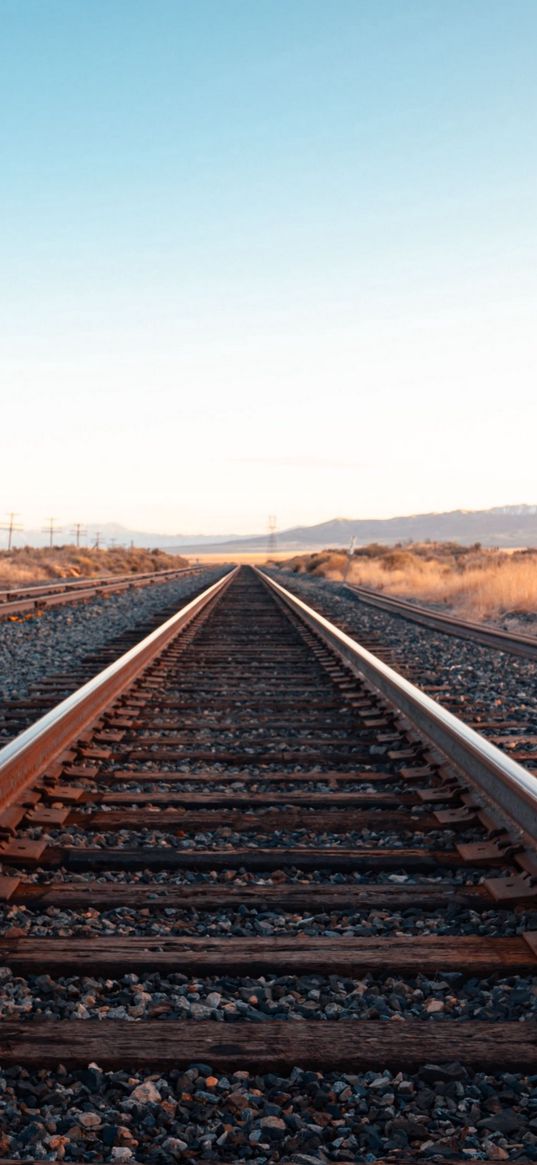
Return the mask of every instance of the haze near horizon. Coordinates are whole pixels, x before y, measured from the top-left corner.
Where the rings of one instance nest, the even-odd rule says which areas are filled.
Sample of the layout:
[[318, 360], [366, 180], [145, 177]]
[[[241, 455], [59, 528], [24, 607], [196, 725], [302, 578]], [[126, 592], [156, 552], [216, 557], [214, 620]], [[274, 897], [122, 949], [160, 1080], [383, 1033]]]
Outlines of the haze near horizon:
[[44, 515], [120, 522], [132, 528], [189, 534], [263, 531], [268, 513], [276, 514], [279, 528], [311, 524], [343, 514], [357, 519], [534, 501], [536, 230], [537, 161], [532, 146], [537, 108], [534, 57], [537, 9], [529, 0], [394, 4], [390, 0], [280, 1], [144, 0], [0, 0], [2, 27], [1, 99], [2, 329], [0, 379], [3, 389], [2, 509], [19, 510], [26, 526], [41, 525]]

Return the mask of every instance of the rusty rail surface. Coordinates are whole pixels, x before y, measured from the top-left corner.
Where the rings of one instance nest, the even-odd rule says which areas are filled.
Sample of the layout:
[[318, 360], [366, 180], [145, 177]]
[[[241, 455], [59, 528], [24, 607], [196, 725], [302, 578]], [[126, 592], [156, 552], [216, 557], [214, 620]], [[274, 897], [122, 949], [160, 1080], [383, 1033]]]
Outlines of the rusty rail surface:
[[510, 826], [532, 846], [537, 845], [537, 779], [528, 771], [430, 697], [263, 572], [255, 568], [258, 575], [296, 614], [343, 658], [352, 671], [365, 678], [372, 687], [386, 697], [412, 724], [421, 737], [425, 739], [483, 795], [487, 803], [507, 818]]
[[520, 657], [537, 660], [537, 638], [508, 632], [469, 621], [456, 619], [453, 615], [448, 615], [366, 587], [346, 583], [345, 587], [351, 597], [380, 610], [434, 630], [459, 638], [470, 640], [484, 646], [503, 651]]
[[0, 751], [0, 809], [10, 804], [14, 797], [31, 784], [100, 714], [147, 666], [190, 621], [230, 583], [236, 571], [231, 571], [184, 606], [174, 615], [122, 656], [28, 728]]

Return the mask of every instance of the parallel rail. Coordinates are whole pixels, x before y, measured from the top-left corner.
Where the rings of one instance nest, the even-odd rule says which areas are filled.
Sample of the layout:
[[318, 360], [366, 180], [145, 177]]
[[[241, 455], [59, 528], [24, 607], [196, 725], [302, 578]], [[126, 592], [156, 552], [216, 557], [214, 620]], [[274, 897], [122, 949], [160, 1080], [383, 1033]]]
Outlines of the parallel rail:
[[509, 632], [469, 621], [462, 620], [369, 588], [352, 584], [344, 584], [350, 596], [370, 606], [436, 631], [525, 658], [537, 661], [537, 638]]
[[130, 650], [67, 698], [0, 750], [0, 808], [5, 807], [52, 764], [84, 731], [122, 691], [132, 683], [164, 649], [167, 645], [232, 579], [234, 571], [218, 580]]
[[521, 834], [530, 845], [537, 846], [537, 778], [438, 703], [268, 576], [259, 572], [271, 589], [337, 652], [354, 673], [363, 677], [407, 718], [422, 739], [426, 739], [466, 780], [486, 798], [487, 803], [505, 816], [516, 834]]
[[80, 601], [92, 598], [101, 593], [116, 593], [125, 590], [168, 581], [200, 572], [202, 567], [184, 567], [176, 569], [172, 568], [161, 571], [125, 574], [71, 581], [65, 580], [21, 588], [17, 587], [0, 591], [0, 620], [71, 602]]

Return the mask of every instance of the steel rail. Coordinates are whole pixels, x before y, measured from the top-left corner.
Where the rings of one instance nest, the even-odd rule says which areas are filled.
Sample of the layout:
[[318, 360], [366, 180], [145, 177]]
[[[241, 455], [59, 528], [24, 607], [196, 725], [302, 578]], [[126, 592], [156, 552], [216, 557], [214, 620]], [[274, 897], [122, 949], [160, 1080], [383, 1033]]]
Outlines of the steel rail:
[[537, 660], [537, 637], [518, 635], [469, 621], [457, 619], [453, 616], [431, 610], [425, 607], [362, 586], [351, 584], [344, 584], [351, 597], [383, 611], [446, 634], [476, 642], [484, 646], [489, 647], [522, 657]]
[[97, 593], [101, 590], [113, 589], [121, 587], [136, 587], [197, 573], [204, 568], [198, 566], [178, 568], [167, 568], [166, 570], [140, 573], [130, 573], [85, 579], [52, 581], [23, 588], [15, 587], [11, 589], [0, 591], [0, 617], [9, 611], [46, 604], [49, 598], [53, 600], [73, 594], [73, 599], [80, 593]]
[[160, 626], [67, 698], [61, 702], [0, 750], [0, 809], [7, 807], [25, 789], [46, 772], [47, 768], [65, 751], [140, 674], [148, 665], [199, 612], [228, 586], [237, 571], [236, 567], [188, 603]]
[[135, 583], [136, 581], [194, 572], [203, 569], [198, 566], [193, 567], [167, 568], [161, 571], [133, 572], [125, 572], [117, 575], [97, 576], [89, 578], [66, 579], [50, 580], [44, 583], [30, 584], [23, 588], [17, 586], [0, 591], [0, 602], [6, 601], [13, 597], [18, 598], [32, 597], [35, 593], [48, 592], [53, 593], [57, 591], [69, 590], [91, 585], [102, 586], [112, 585], [116, 583], [129, 580]]
[[446, 759], [482, 795], [492, 808], [500, 811], [518, 836], [522, 835], [525, 842], [534, 848], [537, 844], [537, 779], [528, 771], [378, 658], [259, 569], [254, 567], [259, 577], [315, 632], [337, 652], [350, 668], [400, 711], [423, 738]]

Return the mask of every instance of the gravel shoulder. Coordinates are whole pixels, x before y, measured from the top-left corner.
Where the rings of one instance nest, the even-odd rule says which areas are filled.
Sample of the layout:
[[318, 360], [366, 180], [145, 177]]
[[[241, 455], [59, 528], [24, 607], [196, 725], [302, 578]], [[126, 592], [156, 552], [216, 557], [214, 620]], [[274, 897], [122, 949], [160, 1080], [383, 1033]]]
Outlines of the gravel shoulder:
[[445, 703], [465, 720], [477, 715], [517, 721], [532, 733], [537, 733], [537, 663], [415, 625], [401, 618], [370, 607], [350, 595], [343, 585], [321, 579], [298, 576], [279, 570], [267, 571], [281, 585], [302, 599], [359, 641], [364, 638], [390, 648], [396, 657], [398, 669], [416, 684], [445, 686], [449, 693], [449, 700], [442, 693], [434, 694], [439, 703]]
[[86, 654], [100, 650], [113, 640], [165, 612], [173, 605], [179, 607], [193, 595], [212, 583], [224, 573], [224, 568], [215, 568], [190, 577], [106, 596], [102, 595], [90, 601], [45, 610], [41, 615], [20, 621], [0, 623], [0, 701], [26, 697], [34, 683], [57, 672], [68, 673], [83, 663]]

